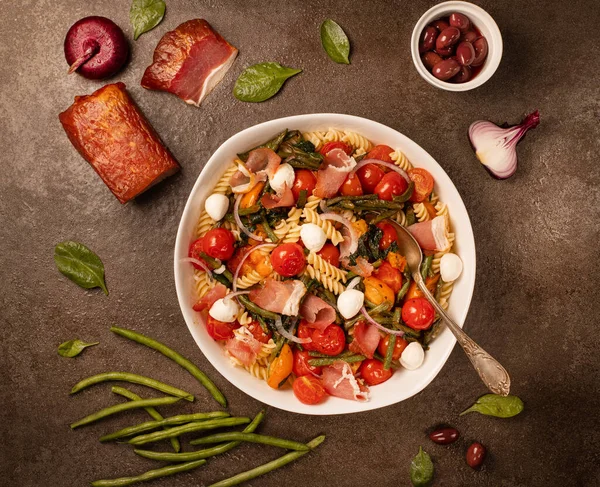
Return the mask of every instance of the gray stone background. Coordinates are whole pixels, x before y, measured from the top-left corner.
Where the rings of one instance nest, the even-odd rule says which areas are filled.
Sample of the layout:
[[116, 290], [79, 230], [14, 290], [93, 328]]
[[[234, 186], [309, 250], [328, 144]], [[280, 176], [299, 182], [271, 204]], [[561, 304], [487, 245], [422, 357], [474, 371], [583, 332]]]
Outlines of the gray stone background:
[[[314, 455], [250, 483], [254, 485], [409, 486], [408, 467], [420, 444], [431, 454], [436, 467], [435, 486], [600, 486], [598, 419], [598, 335], [599, 79], [600, 8], [595, 0], [478, 1], [500, 25], [506, 49], [497, 74], [486, 85], [468, 93], [448, 93], [429, 86], [417, 74], [410, 58], [409, 41], [412, 27], [433, 1], [169, 1], [164, 23], [132, 44], [132, 62], [114, 79], [122, 81], [184, 169], [131, 204], [122, 207], [69, 143], [56, 117], [78, 95], [90, 93], [103, 84], [67, 74], [62, 45], [66, 30], [78, 19], [91, 14], [109, 16], [132, 38], [128, 19], [129, 1], [2, 1], [0, 20], [0, 220], [1, 264], [0, 447], [2, 486], [82, 486], [95, 479], [140, 472], [154, 466], [119, 444], [100, 445], [99, 435], [145, 419], [144, 412], [127, 414], [75, 432], [67, 424], [115, 401], [106, 385], [69, 398], [70, 387], [82, 377], [110, 369], [137, 371], [198, 392], [199, 403], [177, 408], [191, 411], [215, 406], [190, 376], [158, 354], [109, 334], [110, 324], [131, 327], [161, 339], [198, 363], [224, 389], [234, 413], [253, 415], [263, 406], [235, 389], [210, 366], [195, 345], [180, 314], [173, 284], [172, 253], [177, 226], [189, 191], [210, 154], [228, 137], [251, 125], [282, 116], [316, 112], [350, 113], [382, 122], [408, 135], [432, 154], [454, 180], [472, 218], [478, 254], [477, 285], [465, 329], [508, 367], [513, 380], [513, 391], [526, 401], [526, 411], [516, 418], [504, 420], [458, 413], [486, 391], [458, 347], [438, 376], [422, 393], [398, 405], [354, 416], [307, 417], [270, 409], [262, 432], [305, 440], [326, 432], [328, 440]], [[192, 17], [205, 19], [241, 52], [231, 71], [200, 108], [190, 107], [171, 95], [143, 90], [138, 83], [162, 34]], [[475, 159], [466, 137], [467, 126], [476, 119], [516, 122], [531, 110], [540, 109], [542, 123], [519, 147], [520, 166], [515, 176], [504, 182], [492, 179]], [[54, 244], [67, 239], [82, 241], [99, 254], [105, 263], [110, 296], [80, 289], [57, 273], [52, 258]], [[274, 98], [262, 104], [239, 103], [230, 92], [243, 67], [267, 60], [305, 69]], [[166, 486], [204, 485], [277, 457], [281, 451], [245, 445], [193, 472], [155, 483]], [[321, 50], [317, 27], [328, 16], [342, 24], [352, 41], [352, 65], [334, 65]], [[77, 337], [102, 343], [73, 361], [57, 356], [58, 343]], [[449, 447], [433, 445], [425, 434], [442, 421], [460, 429], [463, 439]], [[470, 440], [480, 440], [490, 451], [483, 470], [474, 473], [464, 462], [464, 452]]]

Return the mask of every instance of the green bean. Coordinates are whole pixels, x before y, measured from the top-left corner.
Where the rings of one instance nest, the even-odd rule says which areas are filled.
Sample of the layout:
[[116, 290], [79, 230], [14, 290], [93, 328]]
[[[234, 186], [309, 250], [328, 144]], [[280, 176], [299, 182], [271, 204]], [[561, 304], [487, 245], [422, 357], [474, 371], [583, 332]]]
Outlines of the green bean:
[[[385, 312], [390, 310], [392, 308], [393, 304], [386, 300], [387, 301], [384, 301], [378, 305], [374, 305], [370, 310], [369, 314], [372, 315]], [[373, 304], [375, 303], [371, 303], [369, 304]]]
[[137, 483], [156, 479], [172, 475], [177, 473], [189, 471], [206, 463], [205, 459], [196, 461], [172, 465], [148, 471], [138, 476], [99, 480], [92, 482], [92, 487], [117, 487], [128, 486]]
[[415, 216], [414, 211], [412, 207], [409, 207], [406, 212], [405, 214], [406, 216], [406, 222], [405, 227], [407, 227], [415, 223]]
[[174, 416], [163, 419], [159, 421], [150, 421], [127, 427], [113, 433], [104, 436], [100, 438], [101, 443], [115, 440], [126, 436], [130, 436], [155, 429], [165, 426], [179, 425], [188, 423], [217, 418], [229, 417], [229, 413], [219, 411], [215, 412], [190, 414]]
[[345, 351], [338, 355], [333, 357], [330, 355], [325, 354], [320, 352], [314, 351], [310, 350], [312, 351], [309, 351], [309, 355], [310, 357], [323, 358], [340, 358], [349, 356], [354, 355], [354, 352], [349, 351]]
[[298, 199], [296, 203], [296, 208], [302, 208], [306, 205], [307, 199], [307, 191], [306, 189], [302, 189], [299, 193]]
[[294, 159], [290, 159], [286, 162], [291, 166], [296, 169], [301, 169], [318, 170], [320, 166], [320, 163], [314, 162], [310, 162], [306, 160], [301, 161], [297, 158], [292, 158]]
[[339, 357], [321, 358], [309, 359], [308, 361], [309, 365], [318, 367], [319, 366], [326, 366], [331, 365], [337, 361], [343, 361], [349, 363], [353, 363], [363, 361], [366, 357], [362, 355], [354, 355], [350, 356], [343, 356], [345, 357], [337, 356]]
[[387, 219], [392, 218], [397, 212], [397, 210], [390, 210], [382, 212], [377, 216], [377, 217], [370, 221], [370, 224], [375, 224]]
[[275, 320], [280, 316], [277, 314], [259, 307], [255, 304], [245, 295], [241, 295], [237, 297], [240, 302], [245, 306], [247, 310], [258, 315], [271, 320]]
[[402, 300], [408, 291], [411, 282], [408, 278], [403, 284], [397, 295], [396, 299], [396, 303]]
[[143, 399], [139, 401], [133, 401], [114, 405], [96, 412], [70, 425], [72, 429], [89, 424], [114, 414], [133, 409], [158, 406], [163, 405], [169, 405], [179, 401], [181, 399], [177, 397], [162, 397], [160, 398]]
[[403, 203], [409, 200], [413, 193], [414, 187], [414, 183], [412, 180], [403, 194], [397, 196], [393, 196], [393, 201], [396, 202]]
[[296, 441], [288, 440], [270, 436], [252, 433], [230, 432], [225, 432], [204, 437], [191, 441], [190, 444], [195, 445], [217, 443], [234, 440], [267, 445], [274, 446], [290, 450], [301, 451], [307, 451], [311, 449], [304, 444]]
[[[263, 465], [218, 482], [210, 485], [209, 487], [229, 487], [241, 484], [282, 467], [298, 459], [309, 452], [307, 451], [301, 452], [295, 451], [286, 454], [279, 458]], [[312, 450], [319, 446], [325, 439], [324, 434], [310, 441], [307, 446]]]
[[140, 333], [125, 329], [113, 326], [111, 331], [121, 336], [153, 349], [166, 356], [185, 369], [205, 387], [211, 394], [216, 401], [224, 407], [228, 405], [224, 396], [214, 383], [197, 366], [177, 352], [163, 344], [155, 340]]
[[219, 268], [222, 264], [222, 262], [218, 259], [214, 258], [210, 256], [204, 252], [200, 252], [199, 254], [202, 259], [206, 262], [206, 264], [213, 269]]
[[259, 205], [254, 205], [247, 208], [240, 208], [237, 213], [241, 216], [244, 216], [256, 213], [257, 213], [263, 208]]
[[[137, 401], [142, 399], [141, 397], [129, 390], [125, 388], [118, 386], [113, 386], [111, 390], [114, 393], [122, 396], [132, 401]], [[153, 407], [146, 407], [145, 410], [155, 421], [160, 421], [164, 419], [162, 415]], [[171, 444], [176, 453], [177, 453], [181, 450], [181, 446], [178, 438], [174, 438], [169, 439]]]
[[266, 234], [269, 239], [274, 243], [278, 243], [279, 239], [269, 224], [265, 215], [263, 215], [262, 220], [262, 224]]
[[[207, 458], [227, 452], [241, 444], [241, 441], [232, 441], [214, 447], [191, 452], [177, 453], [171, 453], [159, 452], [148, 450], [134, 449], [135, 453], [145, 458], [162, 461], [184, 462]], [[251, 433], [255, 431], [263, 420], [265, 415], [265, 410], [257, 414], [253, 420], [243, 431], [245, 433]]]
[[395, 325], [399, 325], [401, 322], [401, 308], [396, 308], [393, 313], [393, 324]]
[[264, 319], [264, 318], [259, 315], [257, 315], [256, 318], [259, 323], [261, 327], [261, 328], [265, 334], [269, 334], [270, 331], [267, 324]]
[[383, 366], [384, 370], [389, 370], [391, 366], [396, 340], [396, 335], [392, 334], [390, 334], [388, 339], [388, 343], [386, 352]]
[[139, 445], [159, 441], [184, 434], [198, 431], [209, 430], [224, 427], [235, 426], [249, 423], [250, 419], [246, 417], [230, 417], [232, 418], [227, 418], [208, 420], [198, 422], [194, 422], [171, 428], [168, 430], [159, 431], [137, 436], [129, 440], [128, 443], [135, 445]]
[[429, 255], [425, 257], [421, 266], [421, 274], [423, 279], [425, 280], [428, 274], [432, 264], [433, 256], [434, 255]]
[[368, 200], [377, 200], [379, 195], [373, 194], [367, 195], [355, 195], [341, 196], [333, 198], [326, 200], [326, 205], [329, 206], [334, 205], [342, 201]]

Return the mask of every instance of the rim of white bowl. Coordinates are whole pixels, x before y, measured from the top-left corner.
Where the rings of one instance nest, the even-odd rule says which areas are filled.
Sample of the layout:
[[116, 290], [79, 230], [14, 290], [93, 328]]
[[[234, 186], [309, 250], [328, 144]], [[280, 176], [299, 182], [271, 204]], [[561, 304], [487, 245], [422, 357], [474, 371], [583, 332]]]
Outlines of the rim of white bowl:
[[[411, 53], [414, 65], [421, 76], [431, 85], [444, 90], [454, 92], [460, 92], [472, 90], [482, 85], [490, 79], [496, 71], [501, 61], [503, 50], [503, 43], [500, 29], [490, 14], [477, 5], [463, 1], [447, 1], [434, 6], [424, 13], [415, 25], [411, 38]], [[449, 83], [438, 79], [425, 68], [419, 53], [419, 38], [424, 28], [432, 21], [449, 14], [453, 12], [466, 14], [488, 42], [488, 56], [480, 72], [471, 80], [465, 83]]]
[[333, 397], [318, 405], [311, 406], [303, 404], [295, 398], [291, 390], [283, 391], [271, 389], [265, 382], [254, 378], [243, 369], [233, 366], [224, 354], [223, 346], [209, 337], [197, 313], [192, 310], [193, 294], [193, 270], [189, 263], [182, 263], [181, 259], [186, 257], [205, 200], [224, 171], [221, 163], [233, 160], [237, 152], [242, 152], [286, 128], [296, 128], [302, 131], [327, 130], [331, 127], [358, 132], [376, 143], [392, 143], [403, 151], [409, 159], [418, 160], [420, 166], [428, 168], [436, 181], [436, 190], [441, 200], [448, 204], [456, 237], [456, 253], [463, 259], [464, 267], [463, 273], [456, 283], [452, 300], [448, 312], [461, 327], [467, 315], [474, 290], [476, 266], [475, 242], [469, 216], [458, 191], [441, 166], [418, 144], [396, 130], [377, 122], [350, 115], [330, 113], [291, 116], [273, 120], [250, 127], [232, 136], [213, 153], [198, 177], [189, 195], [178, 228], [174, 252], [174, 273], [177, 296], [186, 325], [201, 351], [217, 371], [233, 385], [258, 401], [286, 411], [310, 415], [328, 415], [358, 413], [395, 404], [411, 397], [423, 390], [437, 375], [446, 362], [457, 341], [449, 330], [444, 328], [432, 343], [421, 368], [416, 371], [397, 372], [390, 380], [373, 388], [370, 402], [359, 402]]

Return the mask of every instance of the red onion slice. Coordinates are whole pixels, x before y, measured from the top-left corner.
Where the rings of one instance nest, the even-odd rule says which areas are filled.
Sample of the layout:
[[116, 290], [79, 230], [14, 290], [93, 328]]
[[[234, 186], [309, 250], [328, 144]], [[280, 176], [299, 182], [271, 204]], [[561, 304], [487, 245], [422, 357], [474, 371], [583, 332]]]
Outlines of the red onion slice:
[[349, 230], [350, 245], [348, 249], [349, 255], [353, 254], [356, 250], [358, 246], [358, 237], [354, 228], [349, 220], [334, 212], [327, 212], [319, 215], [322, 220], [332, 220], [342, 224]]
[[347, 284], [346, 290], [350, 290], [356, 287], [359, 283], [362, 277], [358, 276], [354, 278]]
[[366, 159], [368, 160], [363, 160], [357, 164], [354, 168], [350, 173], [355, 173], [359, 169], [364, 166], [370, 164], [380, 165], [388, 168], [398, 173], [410, 184], [411, 180], [406, 172], [394, 164], [383, 161], [376, 159]]
[[190, 257], [188, 257], [180, 259], [180, 262], [188, 262], [197, 265], [203, 269], [209, 276], [210, 279], [213, 279], [213, 275], [211, 270], [204, 262], [194, 258]]
[[236, 197], [233, 212], [235, 221], [241, 231], [249, 237], [257, 241], [261, 241], [265, 240], [261, 236], [254, 234], [247, 229], [243, 224], [240, 218], [239, 213], [239, 207], [243, 194], [238, 194]]
[[283, 326], [281, 318], [279, 316], [275, 321], [275, 325], [277, 330], [280, 335], [289, 340], [295, 343], [301, 343], [299, 344], [309, 343], [313, 341], [310, 337], [306, 338], [299, 338], [294, 335], [286, 330]]
[[367, 309], [363, 306], [361, 309], [361, 313], [364, 315], [368, 322], [386, 333], [395, 335], [399, 336], [403, 336], [404, 332], [403, 331], [395, 330], [390, 329], [383, 326], [378, 323], [370, 316], [366, 310]]
[[245, 261], [249, 256], [254, 251], [266, 246], [273, 245], [268, 243], [264, 243], [253, 247], [244, 254], [233, 276], [233, 282], [232, 284], [234, 292], [237, 292], [237, 282], [239, 274]]

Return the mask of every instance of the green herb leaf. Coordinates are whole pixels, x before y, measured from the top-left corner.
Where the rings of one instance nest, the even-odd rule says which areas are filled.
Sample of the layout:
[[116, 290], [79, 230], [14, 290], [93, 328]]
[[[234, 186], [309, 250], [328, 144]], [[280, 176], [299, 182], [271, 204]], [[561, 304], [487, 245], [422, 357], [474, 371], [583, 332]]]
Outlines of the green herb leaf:
[[87, 289], [99, 287], [108, 295], [108, 290], [105, 284], [104, 277], [104, 265], [98, 256], [83, 244], [72, 241], [67, 241], [57, 244], [55, 248], [54, 259], [57, 267], [60, 272], [81, 287]]
[[419, 452], [411, 462], [410, 471], [410, 478], [414, 487], [426, 487], [433, 479], [434, 468], [433, 463], [429, 455], [420, 447]]
[[81, 353], [85, 348], [99, 344], [99, 342], [87, 343], [77, 339], [73, 340], [70, 340], [63, 343], [58, 347], [58, 354], [63, 357], [68, 357], [70, 358], [75, 357]]
[[301, 72], [303, 70], [285, 67], [273, 62], [252, 65], [245, 69], [238, 78], [235, 84], [233, 91], [235, 97], [242, 101], [249, 102], [262, 102], [274, 96], [281, 88], [287, 79]]
[[349, 58], [350, 48], [350, 44], [348, 38], [342, 28], [334, 21], [330, 19], [326, 19], [321, 25], [320, 34], [323, 47], [327, 54], [334, 62], [342, 64], [350, 64]]
[[506, 396], [502, 396], [494, 394], [486, 394], [478, 399], [472, 406], [461, 413], [460, 416], [472, 412], [477, 412], [484, 415], [492, 416], [502, 418], [507, 418], [515, 416], [522, 412], [524, 408], [524, 403], [519, 397], [510, 395]]
[[164, 16], [166, 5], [163, 0], [133, 0], [130, 9], [130, 22], [134, 30], [134, 39], [137, 40], [140, 35], [156, 27], [162, 20]]

